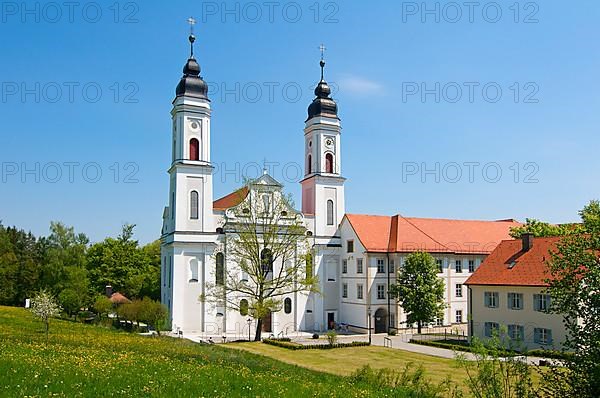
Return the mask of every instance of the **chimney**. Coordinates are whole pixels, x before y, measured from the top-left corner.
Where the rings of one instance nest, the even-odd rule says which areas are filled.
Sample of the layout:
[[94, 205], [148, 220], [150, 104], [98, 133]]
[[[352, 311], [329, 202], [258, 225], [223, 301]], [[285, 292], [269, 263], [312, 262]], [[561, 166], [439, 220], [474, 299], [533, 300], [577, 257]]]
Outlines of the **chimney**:
[[113, 293], [113, 289], [111, 285], [107, 285], [105, 288], [105, 295], [109, 298], [111, 297]]
[[521, 235], [522, 245], [522, 251], [525, 252], [529, 251], [532, 247], [533, 245], [534, 237], [533, 233], [525, 233]]

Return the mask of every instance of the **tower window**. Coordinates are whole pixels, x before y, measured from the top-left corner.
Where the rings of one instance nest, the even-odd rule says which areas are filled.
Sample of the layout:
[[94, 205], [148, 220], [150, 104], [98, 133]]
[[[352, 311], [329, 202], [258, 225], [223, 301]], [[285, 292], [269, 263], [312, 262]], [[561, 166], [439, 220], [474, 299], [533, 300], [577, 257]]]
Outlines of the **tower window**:
[[326, 172], [329, 173], [333, 173], [333, 156], [331, 153], [327, 153], [325, 157], [326, 168]]
[[312, 156], [309, 154], [307, 158], [307, 174], [311, 174], [312, 172]]
[[219, 252], [216, 256], [216, 270], [215, 281], [216, 285], [220, 286], [224, 285], [224, 279], [225, 274], [224, 265], [224, 257], [223, 253]]
[[327, 225], [330, 226], [334, 225], [334, 204], [332, 200], [328, 200], [327, 203]]
[[199, 196], [197, 191], [192, 191], [190, 194], [190, 219], [194, 220], [198, 220], [199, 218]]
[[198, 139], [194, 138], [193, 137], [190, 141], [189, 151], [190, 153], [190, 157], [189, 155], [190, 160], [194, 161], [198, 161], [199, 159], [199, 151], [200, 147]]

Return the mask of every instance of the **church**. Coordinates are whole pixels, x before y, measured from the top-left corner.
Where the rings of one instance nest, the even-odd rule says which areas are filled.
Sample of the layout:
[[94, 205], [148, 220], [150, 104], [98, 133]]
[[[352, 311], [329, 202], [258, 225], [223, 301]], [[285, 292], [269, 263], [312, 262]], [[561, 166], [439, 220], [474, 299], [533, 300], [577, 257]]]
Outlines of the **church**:
[[[315, 98], [309, 106], [304, 129], [304, 149], [297, 148], [305, 163], [304, 178], [300, 181], [302, 190], [301, 210], [289, 209], [289, 214], [303, 223], [312, 253], [311, 271], [317, 277], [319, 294], [295, 292], [285, 296], [281, 309], [264, 318], [262, 327], [265, 332], [287, 336], [299, 331], [325, 331], [342, 323], [356, 333], [366, 333], [370, 328], [377, 333], [409, 327], [402, 309], [388, 294], [388, 287], [395, 282], [395, 275], [407, 255], [415, 251], [427, 251], [436, 258], [440, 278], [444, 279], [446, 307], [443, 317], [435, 321], [437, 325], [465, 325], [468, 319], [465, 281], [502, 240], [509, 239], [510, 229], [521, 224], [512, 219], [489, 221], [455, 220], [406, 217], [399, 214], [390, 216], [347, 214], [345, 208], [345, 178], [342, 174], [342, 136], [338, 107], [324, 78], [325, 61], [321, 59], [321, 79], [315, 89]], [[194, 35], [190, 35], [191, 54], [184, 67], [172, 107], [172, 160], [169, 170], [169, 202], [163, 213], [161, 240], [161, 301], [168, 307], [172, 331], [212, 335], [237, 334], [247, 337], [252, 321], [241, 311], [224, 305], [215, 305], [200, 299], [215, 280], [223, 279], [223, 270], [237, 267], [228, 252], [228, 244], [235, 232], [237, 210], [268, 195], [284, 195], [283, 186], [266, 173], [243, 188], [214, 201], [211, 156], [211, 109], [207, 84], [200, 75], [201, 69], [193, 54]], [[277, 268], [286, 264], [273, 264]]]

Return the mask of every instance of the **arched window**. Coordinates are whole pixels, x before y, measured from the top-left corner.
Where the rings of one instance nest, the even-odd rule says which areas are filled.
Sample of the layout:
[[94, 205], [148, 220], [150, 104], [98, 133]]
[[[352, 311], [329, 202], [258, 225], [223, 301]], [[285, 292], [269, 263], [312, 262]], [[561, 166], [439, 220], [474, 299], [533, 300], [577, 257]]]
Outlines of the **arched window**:
[[199, 218], [199, 196], [197, 191], [192, 191], [190, 194], [190, 219], [194, 220], [198, 220]]
[[242, 316], [244, 316], [248, 315], [249, 304], [247, 300], [246, 299], [242, 299], [240, 302], [239, 307], [239, 311]]
[[286, 298], [284, 301], [284, 311], [286, 314], [290, 314], [292, 311], [292, 301], [290, 298]]
[[198, 161], [199, 159], [199, 153], [200, 147], [198, 139], [194, 138], [193, 137], [190, 141], [189, 150], [190, 160], [194, 161]]
[[309, 154], [307, 158], [307, 174], [311, 174], [312, 172], [312, 156]]
[[261, 259], [262, 269], [264, 276], [267, 276], [268, 274], [273, 272], [273, 257], [272, 253], [270, 249], [267, 248], [262, 250], [261, 255]]
[[329, 153], [327, 153], [325, 157], [326, 169], [326, 173], [334, 173], [334, 167], [333, 162], [334, 164], [333, 158], [333, 154]]
[[327, 203], [327, 214], [326, 212], [327, 218], [327, 225], [330, 226], [334, 225], [334, 204], [332, 200], [328, 200]]
[[224, 285], [225, 273], [224, 261], [224, 257], [223, 253], [219, 252], [216, 256], [216, 268], [215, 279], [216, 285], [220, 286]]
[[193, 258], [190, 262], [190, 275], [189, 282], [192, 283], [197, 283], [198, 281], [198, 268], [199, 270], [198, 264], [198, 260]]

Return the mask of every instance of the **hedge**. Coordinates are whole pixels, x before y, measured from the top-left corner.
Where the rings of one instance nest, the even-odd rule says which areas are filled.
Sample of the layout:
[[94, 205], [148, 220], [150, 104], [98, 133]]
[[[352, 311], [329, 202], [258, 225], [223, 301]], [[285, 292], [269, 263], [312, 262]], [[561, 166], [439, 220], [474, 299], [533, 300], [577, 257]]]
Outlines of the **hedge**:
[[368, 342], [354, 342], [348, 343], [324, 344], [312, 344], [304, 345], [287, 341], [283, 341], [274, 339], [264, 339], [263, 343], [275, 346], [292, 350], [322, 349], [329, 349], [351, 347], [357, 347], [368, 346], [371, 344]]
[[456, 351], [471, 352], [472, 350], [470, 346], [442, 342], [438, 341], [433, 341], [421, 340], [409, 339], [409, 343], [417, 344], [434, 347], [447, 349], [451, 349]]

